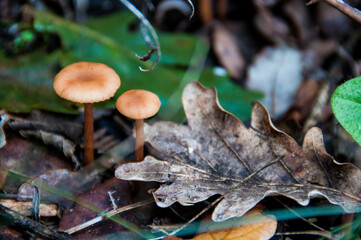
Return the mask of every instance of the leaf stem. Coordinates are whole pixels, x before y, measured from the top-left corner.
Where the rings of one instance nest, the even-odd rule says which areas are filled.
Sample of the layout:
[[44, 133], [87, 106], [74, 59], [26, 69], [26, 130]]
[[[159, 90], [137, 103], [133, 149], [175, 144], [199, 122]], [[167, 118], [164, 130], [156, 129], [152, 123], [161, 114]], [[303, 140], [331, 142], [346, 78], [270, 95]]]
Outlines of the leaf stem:
[[[148, 20], [143, 14], [143, 13], [139, 11], [136, 7], [127, 0], [118, 0], [121, 2], [132, 12], [136, 15], [136, 17], [140, 20], [142, 25], [149, 31], [154, 41], [155, 45], [152, 43], [150, 37], [148, 36], [146, 31], [141, 28], [141, 32], [146, 43], [150, 49], [150, 53], [152, 51], [156, 51], [157, 55], [157, 57], [150, 68], [148, 69], [144, 69], [141, 67], [139, 67], [140, 70], [145, 72], [153, 70], [159, 61], [161, 57], [161, 52], [159, 40], [157, 34], [155, 30]], [[138, 59], [142, 59], [143, 57], [139, 57], [137, 54]], [[148, 57], [144, 57], [144, 58], [148, 60], [150, 58]], [[145, 56], [149, 55], [150, 54], [146, 54]]]

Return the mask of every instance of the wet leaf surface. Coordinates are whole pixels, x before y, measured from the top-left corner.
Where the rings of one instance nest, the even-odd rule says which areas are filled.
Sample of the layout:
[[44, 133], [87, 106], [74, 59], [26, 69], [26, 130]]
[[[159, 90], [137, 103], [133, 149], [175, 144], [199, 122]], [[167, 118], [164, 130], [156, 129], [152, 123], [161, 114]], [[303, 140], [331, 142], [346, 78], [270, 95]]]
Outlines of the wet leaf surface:
[[214, 210], [212, 217], [213, 221], [223, 221], [232, 217], [241, 216], [254, 206], [266, 196], [275, 195], [287, 196], [302, 205], [307, 205], [312, 197], [326, 197], [331, 203], [339, 205], [349, 212], [355, 211], [361, 204], [361, 189], [359, 183], [361, 179], [361, 170], [350, 164], [342, 164], [335, 161], [325, 150], [321, 130], [317, 128], [311, 128], [305, 136], [302, 147], [292, 138], [274, 127], [267, 111], [259, 102], [254, 105], [249, 129], [240, 121], [219, 106], [215, 89], [206, 89], [196, 82], [192, 82], [185, 88], [182, 99], [184, 108], [188, 121], [188, 125], [181, 125], [170, 122], [158, 122], [145, 128], [145, 140], [151, 144], [155, 150], [153, 156], [147, 156], [143, 162], [125, 164], [118, 167], [116, 171], [116, 177], [127, 180], [156, 181], [166, 183], [153, 193], [158, 206], [167, 207], [177, 201], [184, 205], [190, 205], [206, 199], [215, 194], [223, 194], [223, 199]]
[[[117, 208], [125, 206], [132, 203], [131, 191], [129, 183], [115, 178], [112, 178], [85, 193], [78, 196], [79, 200], [95, 207], [101, 212], [112, 210], [115, 204]], [[133, 233], [130, 232], [121, 225], [111, 220], [106, 220], [96, 224], [90, 228], [82, 230], [72, 235], [78, 239], [88, 239], [96, 237], [96, 238], [111, 239], [106, 236], [129, 238], [135, 239], [137, 236]], [[64, 231], [81, 224], [98, 216], [99, 216], [99, 213], [90, 209], [86, 206], [80, 204], [76, 204], [68, 208], [67, 208], [61, 218], [59, 225], [59, 229]], [[133, 223], [140, 224], [133, 212], [129, 211], [118, 215], [125, 220]]]
[[72, 169], [70, 162], [60, 153], [59, 153], [53, 149], [49, 148], [42, 143], [34, 140], [35, 139], [25, 139], [16, 135], [12, 134], [7, 136], [7, 143], [4, 147], [0, 149], [0, 154], [1, 178], [3, 182], [2, 190], [8, 193], [13, 193], [17, 192], [19, 186], [22, 184], [21, 179], [18, 179], [13, 175], [8, 176], [8, 171], [10, 170], [29, 177], [34, 177], [49, 171], [60, 169]]

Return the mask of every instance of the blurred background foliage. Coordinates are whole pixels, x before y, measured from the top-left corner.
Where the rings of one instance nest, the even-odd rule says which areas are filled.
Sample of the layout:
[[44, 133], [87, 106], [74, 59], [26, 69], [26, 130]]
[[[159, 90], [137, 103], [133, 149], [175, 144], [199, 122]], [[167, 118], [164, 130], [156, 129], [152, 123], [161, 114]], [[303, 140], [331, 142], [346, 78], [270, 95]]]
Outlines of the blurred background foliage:
[[108, 101], [95, 105], [99, 108], [113, 108], [117, 97], [123, 92], [130, 89], [144, 89], [152, 91], [160, 97], [162, 106], [159, 116], [163, 119], [181, 122], [185, 120], [181, 104], [181, 93], [184, 86], [191, 81], [198, 80], [207, 87], [216, 87], [218, 91], [221, 105], [242, 120], [250, 118], [251, 104], [263, 96], [260, 92], [246, 90], [231, 81], [229, 76], [225, 70], [206, 65], [206, 59], [210, 49], [208, 41], [194, 34], [165, 32], [157, 31], [159, 38], [162, 55], [160, 62], [153, 71], [143, 72], [139, 70], [139, 66], [147, 70], [155, 59], [155, 55], [147, 62], [140, 62], [134, 54], [142, 55], [147, 53], [148, 49], [139, 29], [139, 21], [130, 11], [123, 10], [95, 17], [90, 17], [83, 23], [77, 23], [51, 12], [50, 10], [29, 8], [27, 13], [34, 19], [29, 23], [23, 23], [1, 20], [2, 32], [14, 33], [11, 38], [1, 33], [0, 52], [0, 76], [1, 80], [0, 97], [0, 107], [12, 112], [28, 112], [35, 108], [64, 113], [77, 113], [80, 105], [60, 99], [52, 89], [52, 82], [55, 75], [60, 69], [74, 62], [81, 61], [102, 62], [113, 68], [120, 76], [122, 83], [114, 98]]

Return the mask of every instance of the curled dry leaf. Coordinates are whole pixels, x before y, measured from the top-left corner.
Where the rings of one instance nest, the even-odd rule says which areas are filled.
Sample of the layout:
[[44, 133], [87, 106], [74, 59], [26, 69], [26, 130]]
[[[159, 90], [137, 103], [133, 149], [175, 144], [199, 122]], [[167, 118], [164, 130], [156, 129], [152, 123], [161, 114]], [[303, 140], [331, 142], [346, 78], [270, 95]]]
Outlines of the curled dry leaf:
[[28, 114], [22, 114], [24, 115], [7, 113], [2, 116], [9, 118], [7, 121], [7, 126], [13, 130], [17, 130], [25, 137], [36, 137], [42, 139], [45, 144], [52, 146], [63, 152], [65, 156], [69, 158], [73, 161], [75, 170], [80, 167], [80, 163], [76, 154], [76, 146], [80, 144], [83, 133], [82, 119], [77, 115], [67, 115], [37, 110], [34, 110]]
[[361, 206], [361, 171], [351, 164], [342, 164], [335, 161], [332, 156], [328, 155], [324, 147], [321, 130], [317, 128], [310, 129], [305, 136], [302, 148], [292, 138], [274, 127], [267, 111], [259, 102], [255, 104], [252, 113], [251, 125], [248, 129], [243, 123], [219, 106], [215, 89], [206, 89], [196, 82], [192, 82], [183, 90], [183, 105], [188, 121], [188, 126], [169, 122], [158, 122], [151, 126], [145, 125], [145, 140], [155, 148], [154, 154], [158, 159], [152, 156], [147, 156], [143, 162], [123, 164], [116, 169], [116, 177], [126, 180], [133, 180], [156, 181], [166, 183], [154, 192], [156, 203], [161, 207], [167, 207], [177, 201], [184, 205], [190, 205], [206, 199], [215, 194], [223, 194], [223, 200], [219, 202], [214, 211], [212, 217], [213, 221], [223, 221], [230, 218], [243, 215], [265, 197], [272, 195], [281, 195], [293, 199], [302, 205], [307, 205], [312, 197], [322, 196], [328, 199], [331, 203], [339, 205], [350, 213]]
[[31, 137], [33, 136], [39, 138], [43, 140], [45, 144], [56, 147], [58, 150], [63, 151], [64, 155], [72, 160], [72, 161], [74, 165], [74, 169], [79, 169], [81, 165], [75, 153], [76, 149], [76, 144], [72, 141], [68, 139], [61, 135], [48, 132], [40, 130], [36, 131], [29, 130], [25, 131], [21, 131], [19, 131], [23, 137]]

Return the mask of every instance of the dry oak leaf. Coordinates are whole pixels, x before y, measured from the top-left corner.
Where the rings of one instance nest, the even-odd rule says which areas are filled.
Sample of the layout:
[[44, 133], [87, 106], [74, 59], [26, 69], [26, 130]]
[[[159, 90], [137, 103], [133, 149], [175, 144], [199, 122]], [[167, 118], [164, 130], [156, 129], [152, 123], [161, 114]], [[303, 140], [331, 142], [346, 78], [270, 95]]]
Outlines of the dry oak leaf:
[[342, 164], [335, 161], [325, 150], [321, 130], [317, 128], [311, 128], [306, 134], [302, 147], [291, 137], [275, 128], [266, 109], [259, 103], [255, 104], [252, 113], [251, 123], [249, 128], [231, 114], [222, 109], [218, 102], [215, 89], [207, 89], [196, 82], [192, 82], [185, 87], [182, 98], [184, 108], [188, 121], [188, 125], [182, 125], [170, 122], [158, 122], [152, 125], [145, 125], [145, 139], [155, 150], [152, 156], [147, 156], [143, 162], [123, 164], [118, 167], [115, 173], [116, 177], [125, 180], [132, 180], [155, 181], [166, 183], [154, 192], [154, 197], [159, 207], [167, 207], [177, 201], [184, 205], [190, 205], [206, 199], [215, 194], [223, 194], [223, 199], [219, 202], [212, 215], [213, 221], [223, 221], [232, 217], [238, 217], [243, 215], [265, 197], [272, 195], [281, 195], [293, 199], [302, 205], [307, 205], [312, 197], [322, 196], [328, 199], [331, 203], [339, 205], [349, 212], [359, 209], [361, 205], [361, 171], [351, 164]]

